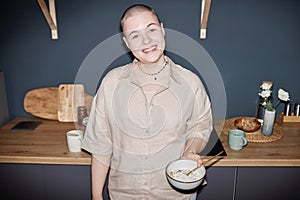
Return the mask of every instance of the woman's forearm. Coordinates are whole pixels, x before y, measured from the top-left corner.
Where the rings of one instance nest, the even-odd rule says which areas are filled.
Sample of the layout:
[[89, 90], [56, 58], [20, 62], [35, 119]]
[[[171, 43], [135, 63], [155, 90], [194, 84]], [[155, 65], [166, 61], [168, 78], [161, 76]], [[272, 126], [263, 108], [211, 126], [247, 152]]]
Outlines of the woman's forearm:
[[183, 158], [187, 158], [196, 161], [198, 166], [200, 166], [202, 164], [202, 160], [199, 154], [204, 148], [206, 143], [202, 139], [198, 138], [191, 138], [186, 142], [186, 146], [185, 150], [182, 155]]
[[92, 163], [91, 167], [92, 175], [92, 192], [93, 200], [101, 200], [103, 199], [102, 194], [105, 182], [109, 167], [101, 162], [99, 160], [92, 156]]
[[201, 138], [197, 138], [195, 137], [193, 138], [189, 138], [191, 139], [187, 140], [186, 145], [185, 152], [191, 152], [189, 153], [199, 154], [204, 148], [206, 143]]

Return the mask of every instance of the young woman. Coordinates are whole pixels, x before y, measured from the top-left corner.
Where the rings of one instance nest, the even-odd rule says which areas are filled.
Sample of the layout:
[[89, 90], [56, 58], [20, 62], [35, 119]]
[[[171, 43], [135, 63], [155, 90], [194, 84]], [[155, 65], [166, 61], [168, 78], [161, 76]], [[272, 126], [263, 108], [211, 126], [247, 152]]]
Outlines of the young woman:
[[127, 199], [164, 199], [177, 199], [189, 199], [191, 195], [178, 192], [170, 186], [165, 176], [165, 167], [171, 161], [183, 157], [197, 161], [199, 166], [202, 162], [199, 153], [205, 146], [212, 130], [211, 105], [203, 85], [198, 77], [190, 71], [174, 63], [171, 59], [164, 55], [165, 45], [165, 31], [157, 15], [151, 8], [144, 5], [135, 5], [130, 7], [124, 12], [121, 21], [125, 43], [135, 57], [132, 63], [111, 70], [103, 79], [93, 102], [83, 144], [83, 148], [92, 153], [92, 191], [94, 200], [102, 199], [102, 190], [109, 170], [109, 183], [108, 187], [110, 198], [114, 200]]

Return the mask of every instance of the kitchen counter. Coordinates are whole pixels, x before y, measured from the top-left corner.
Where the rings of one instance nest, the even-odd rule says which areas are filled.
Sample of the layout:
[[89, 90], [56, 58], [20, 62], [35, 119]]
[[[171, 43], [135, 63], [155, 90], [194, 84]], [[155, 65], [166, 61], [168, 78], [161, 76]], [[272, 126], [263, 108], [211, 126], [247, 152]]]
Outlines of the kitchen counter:
[[[83, 152], [78, 152], [74, 153], [68, 151], [66, 137], [66, 132], [75, 128], [75, 124], [73, 123], [60, 122], [53, 120], [46, 120], [38, 118], [18, 118], [3, 126], [0, 130], [0, 163], [13, 163], [36, 164], [61, 164], [84, 165], [90, 165], [91, 161], [89, 153]], [[12, 130], [11, 128], [21, 121], [39, 121], [42, 123], [33, 130]]]
[[[12, 163], [35, 164], [52, 164], [75, 165], [90, 165], [91, 161], [91, 157], [89, 153], [83, 151], [78, 153], [72, 153], [68, 151], [65, 134], [67, 131], [75, 128], [74, 123], [68, 123], [49, 120], [45, 120], [38, 118], [18, 118], [3, 126], [0, 130], [0, 163]], [[233, 151], [228, 146], [227, 139], [227, 135], [221, 134], [219, 138], [227, 154], [228, 155], [212, 165], [214, 166], [300, 166], [300, 127], [299, 123], [286, 123], [281, 126], [284, 133], [284, 137], [278, 141], [267, 143], [250, 143], [240, 151]], [[42, 122], [35, 130], [12, 130], [11, 128], [21, 121], [40, 121]], [[203, 160], [209, 159], [209, 156], [204, 156]]]
[[228, 136], [224, 134], [220, 134], [220, 139], [225, 150], [228, 156], [227, 156], [215, 165], [226, 166], [300, 166], [300, 123], [286, 123], [282, 124], [277, 122], [278, 126], [282, 130], [283, 134], [282, 138], [276, 141], [264, 143], [255, 143], [249, 142], [242, 150], [236, 151], [230, 149], [228, 143]]

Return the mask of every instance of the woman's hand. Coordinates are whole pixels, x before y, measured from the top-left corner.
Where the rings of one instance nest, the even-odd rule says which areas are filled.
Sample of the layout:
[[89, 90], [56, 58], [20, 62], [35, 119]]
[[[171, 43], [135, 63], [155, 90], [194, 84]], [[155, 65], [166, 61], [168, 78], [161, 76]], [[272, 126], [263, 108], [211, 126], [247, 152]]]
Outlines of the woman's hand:
[[196, 161], [198, 166], [200, 167], [202, 164], [202, 160], [198, 152], [201, 152], [201, 149], [202, 151], [206, 143], [200, 138], [190, 138], [186, 143], [186, 148], [182, 155], [182, 158], [191, 159], [189, 160], [194, 160]]
[[203, 162], [200, 155], [199, 154], [188, 151], [186, 151], [182, 154], [182, 158], [190, 159], [191, 160], [195, 160], [197, 162], [197, 166], [201, 167], [199, 166], [201, 166]]

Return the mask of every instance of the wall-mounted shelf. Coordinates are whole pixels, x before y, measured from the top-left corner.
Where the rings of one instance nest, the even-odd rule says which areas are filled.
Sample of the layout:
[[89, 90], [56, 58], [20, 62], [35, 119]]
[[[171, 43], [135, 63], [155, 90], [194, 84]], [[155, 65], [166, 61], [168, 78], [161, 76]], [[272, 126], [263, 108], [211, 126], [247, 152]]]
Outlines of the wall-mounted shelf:
[[206, 39], [207, 30], [207, 26], [208, 18], [210, 10], [211, 4], [211, 0], [202, 0], [201, 13], [201, 20], [200, 37], [202, 39]]
[[51, 30], [52, 39], [58, 39], [58, 33], [56, 17], [55, 3], [54, 0], [49, 0], [49, 10], [44, 0], [37, 0], [38, 3], [46, 19]]

